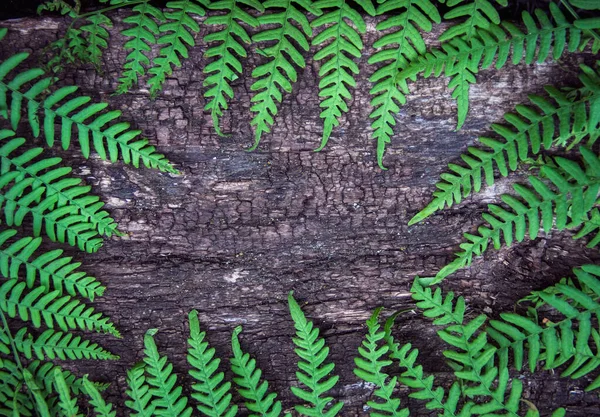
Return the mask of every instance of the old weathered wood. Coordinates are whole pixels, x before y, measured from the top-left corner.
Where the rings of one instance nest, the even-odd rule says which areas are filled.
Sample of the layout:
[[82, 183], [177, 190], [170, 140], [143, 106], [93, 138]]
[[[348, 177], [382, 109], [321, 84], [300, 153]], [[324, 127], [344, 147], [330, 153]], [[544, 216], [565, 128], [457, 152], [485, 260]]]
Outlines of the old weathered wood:
[[[246, 152], [254, 137], [249, 126], [250, 72], [260, 59], [254, 56], [245, 62], [244, 76], [235, 82], [236, 97], [222, 121], [227, 137], [217, 136], [203, 107], [204, 32], [196, 37], [198, 45], [191, 49], [191, 58], [166, 82], [165, 91], [152, 101], [145, 86], [122, 96], [112, 96], [125, 54], [116, 26], [99, 75], [91, 66], [67, 71], [65, 83], [81, 84], [83, 91], [120, 109], [183, 173], [179, 176], [103, 162], [94, 157], [86, 161], [73, 152], [67, 153], [76, 173], [93, 186], [128, 237], [111, 239], [92, 257], [71, 251], [109, 289], [94, 305], [115, 320], [124, 338], [97, 337], [93, 338], [123, 358], [119, 362], [80, 362], [73, 368], [97, 380], [113, 382], [108, 396], [122, 407], [125, 370], [141, 359], [143, 333], [149, 328], [161, 329], [156, 339], [161, 350], [169, 355], [184, 381], [189, 382], [185, 360], [187, 312], [197, 309], [209, 339], [223, 358], [230, 356], [229, 339], [234, 326], [243, 324], [242, 346], [253, 354], [288, 408], [294, 404], [288, 387], [294, 384], [293, 326], [287, 311], [286, 296], [292, 289], [309, 317], [322, 329], [341, 378], [334, 395], [346, 403], [343, 416], [367, 415], [363, 405], [373, 388], [359, 384], [352, 372], [354, 357], [364, 331], [364, 323], [375, 307], [384, 306], [388, 312], [413, 308], [408, 290], [415, 275], [430, 276], [451, 259], [463, 232], [475, 230], [486, 204], [508, 189], [511, 181], [524, 180], [525, 170], [423, 223], [408, 228], [407, 221], [426, 204], [440, 173], [495, 122], [530, 93], [541, 93], [544, 84], [575, 85], [577, 64], [583, 57], [572, 57], [560, 62], [482, 71], [472, 89], [471, 113], [462, 131], [455, 132], [455, 106], [442, 78], [415, 82], [409, 101], [397, 117], [396, 133], [385, 157], [386, 172], [376, 167], [374, 142], [370, 138], [369, 77], [374, 69], [361, 60], [361, 73], [351, 108], [324, 151], [315, 154], [322, 133], [317, 85], [318, 64], [311, 61], [281, 106], [272, 134], [265, 135], [257, 151]], [[444, 288], [465, 296], [473, 314], [485, 312], [493, 316], [513, 309], [516, 301], [533, 289], [541, 289], [569, 272], [570, 267], [599, 259], [597, 251], [587, 250], [566, 231], [490, 253], [444, 281]], [[599, 416], [597, 394], [583, 394], [584, 383], [561, 379], [550, 373], [522, 374], [528, 399], [547, 415], [555, 407], [568, 406], [571, 416]], [[452, 380], [440, 353], [442, 348], [429, 321], [412, 311], [399, 315], [397, 336], [420, 349], [425, 369], [445, 381]], [[39, 51], [65, 27], [62, 19], [39, 18], [2, 22], [12, 30], [0, 45], [2, 58], [21, 50]], [[402, 391], [404, 401], [417, 411], [414, 415], [434, 415]], [[371, 19], [365, 45], [371, 45], [376, 33]]]

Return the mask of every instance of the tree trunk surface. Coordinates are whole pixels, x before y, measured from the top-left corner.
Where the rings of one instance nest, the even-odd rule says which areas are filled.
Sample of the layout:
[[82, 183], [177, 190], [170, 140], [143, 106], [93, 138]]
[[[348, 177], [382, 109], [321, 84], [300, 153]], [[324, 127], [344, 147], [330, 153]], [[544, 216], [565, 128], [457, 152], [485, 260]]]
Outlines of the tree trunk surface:
[[[258, 150], [246, 152], [253, 139], [250, 123], [251, 71], [263, 59], [255, 53], [244, 62], [244, 73], [235, 83], [235, 97], [221, 122], [227, 137], [218, 137], [204, 108], [204, 26], [182, 67], [175, 70], [156, 99], [151, 100], [144, 84], [125, 95], [112, 96], [126, 54], [120, 21], [124, 15], [117, 15], [100, 74], [89, 66], [66, 71], [64, 83], [81, 85], [81, 91], [116, 108], [175, 164], [182, 176], [101, 161], [95, 156], [85, 161], [76, 151], [58, 152], [103, 200], [127, 237], [109, 239], [96, 254], [88, 255], [66, 249], [108, 288], [93, 305], [112, 318], [122, 333], [122, 340], [100, 335], [91, 338], [121, 357], [120, 361], [80, 361], [70, 367], [94, 380], [111, 382], [107, 398], [117, 403], [124, 417], [125, 370], [142, 359], [143, 335], [148, 328], [158, 328], [157, 343], [161, 352], [168, 355], [185, 386], [190, 383], [185, 355], [188, 311], [198, 309], [203, 330], [221, 358], [229, 358], [231, 330], [242, 324], [241, 346], [254, 357], [287, 409], [295, 404], [288, 387], [297, 384], [292, 339], [295, 332], [287, 307], [287, 295], [291, 290], [309, 318], [321, 329], [340, 378], [332, 395], [345, 402], [342, 416], [367, 416], [366, 402], [374, 388], [358, 382], [352, 371], [367, 319], [376, 307], [385, 306], [384, 315], [401, 309], [395, 334], [400, 342], [410, 342], [420, 350], [420, 363], [447, 387], [453, 376], [441, 353], [445, 346], [436, 335], [436, 328], [416, 310], [408, 291], [415, 276], [430, 276], [451, 261], [464, 232], [475, 232], [486, 206], [511, 189], [509, 184], [526, 179], [527, 170], [519, 171], [420, 224], [408, 227], [408, 220], [428, 203], [440, 174], [482, 135], [491, 135], [489, 124], [501, 122], [503, 114], [526, 100], [528, 94], [542, 94], [544, 84], [577, 86], [577, 65], [590, 55], [571, 56], [559, 63], [511, 66], [501, 70], [483, 70], [471, 90], [470, 114], [464, 127], [455, 133], [456, 109], [443, 77], [413, 82], [407, 104], [402, 106], [384, 161], [388, 171], [379, 170], [370, 126], [369, 79], [375, 69], [366, 62], [376, 35], [374, 19], [369, 19], [360, 74], [350, 109], [322, 152], [314, 152], [322, 135], [318, 91], [318, 63], [309, 60], [291, 94], [285, 94], [271, 133], [264, 135]], [[598, 251], [587, 249], [568, 232], [557, 232], [506, 248], [490, 251], [444, 281], [443, 288], [466, 298], [469, 316], [485, 313], [494, 318], [502, 312], [513, 311], [518, 300], [533, 290], [542, 289], [569, 274], [571, 267], [599, 260]], [[525, 397], [546, 416], [556, 407], [567, 406], [570, 416], [600, 416], [598, 393], [584, 393], [585, 381], [573, 381], [549, 372], [511, 374], [524, 380]], [[10, 32], [0, 46], [0, 57], [27, 49], [39, 57], [41, 49], [65, 30], [65, 21], [58, 17], [4, 21]], [[415, 416], [437, 415], [425, 409], [423, 402], [407, 398], [408, 390], [400, 389], [401, 398]], [[229, 374], [227, 359], [220, 366]], [[429, 40], [444, 28], [439, 25]], [[31, 67], [40, 63], [30, 57]]]

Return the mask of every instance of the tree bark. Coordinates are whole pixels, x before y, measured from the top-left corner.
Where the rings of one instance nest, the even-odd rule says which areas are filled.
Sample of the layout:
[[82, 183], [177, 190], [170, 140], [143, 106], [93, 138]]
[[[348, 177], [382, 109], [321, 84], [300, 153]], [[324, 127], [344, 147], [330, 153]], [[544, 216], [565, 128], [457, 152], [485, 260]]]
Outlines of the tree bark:
[[[376, 307], [384, 305], [386, 314], [407, 309], [397, 320], [396, 337], [420, 349], [420, 362], [447, 387], [453, 378], [441, 355], [444, 345], [435, 334], [436, 328], [416, 310], [408, 292], [414, 276], [431, 276], [452, 259], [464, 232], [473, 232], [481, 222], [481, 212], [515, 181], [523, 181], [528, 171], [520, 171], [420, 224], [408, 228], [407, 221], [428, 203], [440, 174], [482, 135], [491, 135], [489, 124], [502, 122], [502, 116], [532, 93], [541, 94], [544, 84], [576, 85], [576, 65], [590, 55], [569, 56], [559, 63], [511, 66], [501, 70], [482, 70], [471, 92], [471, 110], [463, 129], [455, 133], [456, 109], [443, 77], [421, 80], [411, 85], [412, 93], [396, 118], [395, 134], [384, 161], [388, 171], [378, 169], [369, 121], [372, 66], [366, 62], [376, 35], [374, 18], [369, 20], [361, 71], [350, 108], [323, 151], [315, 153], [322, 132], [318, 92], [318, 63], [309, 60], [291, 94], [285, 94], [271, 134], [265, 135], [257, 151], [246, 152], [254, 137], [249, 126], [251, 71], [262, 59], [254, 53], [244, 63], [244, 75], [235, 82], [235, 97], [221, 124], [228, 137], [218, 137], [204, 108], [204, 26], [182, 68], [176, 69], [160, 95], [152, 101], [144, 85], [123, 96], [112, 96], [126, 53], [122, 48], [121, 15], [114, 15], [116, 22], [100, 73], [88, 66], [67, 71], [64, 83], [80, 85], [82, 92], [123, 111], [123, 119], [131, 121], [183, 174], [179, 176], [100, 161], [96, 156], [84, 161], [76, 152], [60, 153], [103, 200], [127, 237], [110, 239], [94, 256], [68, 250], [109, 289], [93, 305], [114, 319], [124, 338], [92, 337], [122, 358], [113, 362], [82, 361], [72, 365], [78, 373], [89, 373], [91, 379], [112, 382], [108, 394], [124, 414], [125, 371], [142, 358], [144, 331], [158, 327], [157, 346], [172, 360], [181, 382], [190, 383], [185, 360], [187, 312], [196, 308], [209, 340], [223, 359], [230, 357], [230, 335], [235, 326], [243, 324], [242, 347], [253, 355], [287, 409], [295, 403], [288, 388], [295, 384], [294, 328], [287, 307], [286, 297], [290, 290], [325, 337], [340, 380], [333, 395], [346, 403], [342, 416], [368, 415], [364, 404], [373, 390], [353, 376], [353, 360], [365, 331], [364, 323]], [[558, 232], [496, 251], [492, 250], [443, 282], [443, 289], [465, 297], [472, 316], [483, 312], [495, 318], [503, 311], [512, 311], [518, 299], [569, 274], [571, 267], [599, 260], [596, 250], [587, 250], [567, 232]], [[567, 406], [570, 416], [600, 416], [598, 395], [582, 391], [585, 385], [545, 371], [532, 376], [525, 372], [511, 376], [525, 379], [525, 397], [547, 415], [556, 407]], [[59, 17], [3, 21], [11, 31], [0, 45], [2, 57], [27, 49], [37, 53], [66, 26]], [[401, 389], [401, 398], [418, 415], [435, 415]]]

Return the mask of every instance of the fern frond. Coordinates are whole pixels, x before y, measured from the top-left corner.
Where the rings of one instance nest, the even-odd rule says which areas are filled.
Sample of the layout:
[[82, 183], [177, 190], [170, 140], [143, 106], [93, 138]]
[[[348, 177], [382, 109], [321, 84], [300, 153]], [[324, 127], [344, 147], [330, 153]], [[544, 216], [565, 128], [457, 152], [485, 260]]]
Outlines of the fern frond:
[[44, 187], [46, 197], [57, 195], [57, 207], [72, 206], [77, 209], [72, 213], [81, 215], [88, 221], [93, 224], [98, 232], [109, 237], [115, 234], [120, 235], [117, 229], [117, 224], [106, 211], [100, 209], [104, 206], [99, 197], [90, 194], [91, 186], [81, 186], [81, 179], [66, 176], [73, 170], [69, 167], [57, 167], [63, 159], [57, 157], [35, 160], [44, 152], [42, 148], [30, 148], [17, 155], [16, 151], [21, 151], [26, 141], [24, 138], [14, 138], [14, 132], [0, 129], [0, 160], [2, 164], [0, 170], [0, 176], [16, 170], [21, 174], [14, 181], [18, 182], [25, 178], [34, 178], [33, 188]]
[[441, 19], [436, 7], [428, 0], [386, 0], [378, 6], [377, 15], [389, 14], [386, 19], [377, 24], [376, 29], [381, 32], [390, 30], [391, 32], [384, 35], [374, 42], [372, 47], [378, 50], [368, 59], [368, 64], [380, 66], [369, 79], [373, 84], [370, 93], [372, 97], [371, 105], [374, 109], [370, 115], [374, 138], [377, 142], [377, 160], [380, 168], [385, 169], [383, 165], [383, 157], [387, 144], [390, 143], [396, 121], [394, 117], [399, 111], [399, 105], [405, 104], [408, 89], [406, 81], [398, 78], [396, 82], [396, 74], [402, 71], [419, 56], [426, 52], [426, 46], [420, 31], [430, 32], [432, 28], [432, 22], [440, 23]]
[[529, 177], [531, 188], [518, 184], [512, 186], [521, 199], [508, 195], [503, 195], [502, 200], [509, 208], [505, 208], [492, 204], [488, 205], [489, 213], [484, 213], [483, 218], [490, 226], [479, 226], [476, 234], [465, 233], [465, 242], [460, 245], [462, 251], [456, 254], [455, 260], [441, 269], [435, 277], [436, 283], [462, 267], [470, 265], [473, 255], [480, 256], [487, 250], [489, 242], [493, 242], [495, 248], [499, 249], [503, 243], [509, 246], [515, 241], [522, 242], [528, 232], [530, 239], [537, 238], [540, 226], [547, 234], [553, 226], [558, 230], [574, 229], [589, 221], [590, 212], [596, 204], [596, 198], [600, 188], [600, 160], [594, 153], [585, 147], [580, 147], [581, 153], [586, 164], [585, 171], [575, 162], [559, 157], [555, 158], [557, 169], [545, 164], [540, 170], [540, 175], [548, 179], [556, 190], [555, 192], [545, 183], [533, 175]]
[[219, 135], [223, 135], [220, 129], [220, 119], [224, 110], [228, 108], [227, 100], [234, 96], [231, 84], [242, 72], [242, 65], [237, 56], [246, 58], [247, 53], [240, 41], [246, 44], [252, 43], [250, 37], [241, 23], [254, 28], [260, 24], [256, 18], [240, 7], [240, 4], [245, 5], [251, 9], [263, 13], [265, 8], [258, 0], [218, 0], [208, 3], [208, 8], [212, 10], [225, 11], [225, 14], [209, 16], [203, 23], [207, 25], [223, 26], [222, 30], [208, 34], [204, 37], [204, 42], [219, 42], [218, 45], [208, 48], [204, 54], [205, 58], [217, 57], [205, 67], [203, 71], [207, 76], [202, 85], [209, 88], [203, 95], [207, 100], [204, 110], [210, 111], [214, 129]]
[[314, 417], [320, 416], [327, 417], [334, 417], [343, 406], [343, 402], [334, 402], [332, 397], [322, 396], [334, 387], [340, 377], [336, 376], [328, 377], [336, 366], [332, 363], [324, 364], [330, 349], [325, 344], [325, 340], [319, 337], [319, 331], [312, 322], [307, 320], [302, 310], [290, 292], [288, 296], [289, 309], [296, 329], [296, 337], [293, 338], [293, 342], [296, 346], [295, 352], [300, 358], [296, 375], [298, 379], [305, 387], [291, 387], [292, 394], [310, 405], [299, 405], [295, 406], [296, 411], [307, 416]]
[[199, 31], [199, 27], [192, 15], [204, 16], [205, 12], [203, 7], [204, 3], [202, 0], [179, 0], [168, 2], [166, 6], [169, 10], [164, 12], [164, 16], [166, 20], [159, 28], [161, 35], [157, 42], [160, 45], [164, 45], [160, 51], [160, 55], [153, 60], [154, 66], [147, 71], [153, 76], [148, 81], [151, 96], [155, 97], [162, 88], [162, 86], [167, 76], [171, 75], [173, 70], [172, 66], [181, 67], [181, 63], [180, 56], [184, 58], [188, 58], [188, 48], [186, 44], [191, 47], [195, 46], [194, 35]]
[[376, 388], [373, 395], [381, 401], [368, 401], [367, 406], [374, 411], [369, 412], [371, 417], [385, 417], [389, 416], [402, 417], [408, 417], [410, 411], [406, 408], [400, 408], [401, 403], [400, 399], [393, 397], [393, 392], [396, 386], [397, 381], [396, 377], [391, 378], [382, 370], [391, 364], [391, 360], [387, 359], [389, 347], [385, 342], [385, 332], [380, 330], [379, 317], [381, 308], [377, 308], [366, 323], [368, 332], [358, 349], [359, 353], [359, 357], [354, 358], [355, 366], [353, 373], [365, 382], [374, 384]]
[[[359, 68], [352, 58], [360, 58], [363, 48], [361, 36], [366, 30], [366, 25], [360, 13], [354, 9], [344, 0], [320, 0], [314, 3], [314, 7], [322, 11], [327, 8], [333, 8], [333, 10], [322, 15], [311, 22], [311, 27], [321, 29], [320, 33], [313, 38], [312, 45], [318, 48], [313, 60], [324, 60], [319, 70], [319, 96], [322, 100], [320, 106], [323, 110], [320, 115], [324, 122], [324, 128], [321, 143], [316, 151], [323, 149], [326, 145], [333, 128], [339, 125], [339, 119], [343, 113], [348, 111], [346, 100], [352, 100], [352, 95], [348, 87], [353, 88], [357, 85], [354, 76], [359, 73]], [[375, 15], [375, 10], [370, 0], [366, 0], [360, 3], [371, 15]]]
[[231, 368], [235, 375], [234, 381], [238, 386], [238, 392], [245, 400], [246, 408], [251, 412], [250, 417], [277, 417], [281, 415], [282, 409], [281, 401], [276, 400], [277, 394], [270, 392], [267, 380], [261, 380], [262, 371], [256, 367], [256, 361], [247, 353], [243, 353], [238, 337], [242, 330], [241, 325], [234, 329], [232, 336], [232, 349]]
[[[28, 57], [28, 53], [18, 53], [0, 63], [0, 115], [10, 119], [14, 131], [18, 127], [23, 109], [23, 104], [26, 103], [27, 119], [33, 133], [37, 138], [42, 128], [48, 146], [52, 147], [55, 143], [55, 123], [60, 122], [60, 142], [64, 150], [70, 148], [73, 126], [78, 132], [78, 138], [82, 153], [87, 159], [92, 146], [102, 159], [116, 162], [120, 155], [125, 163], [138, 167], [141, 160], [145, 166], [167, 172], [178, 173], [164, 156], [156, 152], [154, 147], [149, 145], [147, 139], [139, 139], [140, 130], [130, 130], [129, 123], [117, 121], [121, 115], [120, 111], [102, 112], [109, 105], [105, 103], [94, 103], [87, 105], [92, 99], [87, 96], [72, 97], [78, 88], [74, 86], [60, 88], [46, 97], [45, 92], [53, 83], [52, 77], [40, 78], [43, 73], [40, 69], [31, 69], [18, 73], [9, 81], [6, 76]], [[34, 81], [31, 88], [23, 87]], [[41, 124], [39, 117], [39, 112], [43, 112]]]
[[7, 246], [6, 242], [18, 232], [10, 229], [0, 232], [0, 272], [4, 278], [17, 280], [21, 275], [23, 266], [25, 270], [25, 281], [30, 289], [37, 282], [49, 292], [52, 288], [59, 291], [60, 296], [65, 290], [69, 295], [74, 296], [78, 293], [92, 302], [96, 296], [101, 296], [105, 289], [96, 279], [77, 269], [81, 264], [77, 262], [71, 262], [72, 257], [61, 257], [63, 250], [48, 251], [34, 258], [33, 255], [42, 243], [42, 238], [33, 239], [29, 237], [22, 238]]
[[46, 287], [36, 287], [25, 293], [26, 283], [11, 279], [0, 286], [0, 309], [6, 313], [12, 318], [19, 316], [20, 320], [29, 321], [37, 328], [41, 327], [42, 322], [51, 329], [56, 325], [65, 332], [71, 329], [91, 330], [108, 333], [120, 338], [120, 334], [109, 320], [100, 313], [95, 313], [94, 309], [67, 295], [61, 297], [58, 290], [47, 292]]
[[196, 408], [204, 415], [215, 417], [232, 417], [236, 415], [237, 411], [237, 406], [231, 404], [231, 400], [232, 396], [230, 392], [231, 382], [223, 382], [224, 378], [224, 372], [216, 373], [221, 359], [215, 358], [215, 352], [214, 348], [209, 348], [208, 342], [205, 339], [206, 333], [200, 331], [199, 319], [197, 311], [193, 310], [188, 315], [189, 320], [190, 336], [188, 340], [189, 348], [187, 358], [188, 362], [192, 368], [189, 372], [196, 382], [192, 384], [192, 388], [195, 392], [191, 395], [199, 404]]
[[22, 416], [30, 417], [34, 415], [34, 406], [29, 395], [22, 391], [24, 380], [22, 370], [16, 363], [3, 357], [0, 369], [0, 415], [7, 416], [12, 416], [18, 412]]
[[545, 149], [555, 146], [565, 146], [570, 148], [586, 139], [587, 146], [591, 146], [600, 134], [600, 82], [583, 74], [579, 77], [586, 85], [578, 90], [562, 91], [550, 86], [545, 87], [550, 99], [535, 95], [529, 95], [532, 106], [516, 105], [516, 113], [509, 113], [504, 116], [507, 125], [492, 124], [492, 129], [499, 138], [487, 137], [480, 137], [479, 141], [486, 148], [476, 147], [468, 147], [468, 152], [461, 155], [464, 165], [449, 164], [450, 173], [441, 174], [441, 180], [436, 185], [437, 190], [433, 194], [433, 200], [422, 210], [409, 221], [409, 225], [419, 222], [441, 209], [457, 204], [474, 192], [480, 192], [483, 181], [489, 186], [495, 184], [494, 167], [503, 177], [518, 168], [518, 164]]
[[145, 380], [145, 368], [142, 362], [127, 371], [127, 387], [126, 394], [131, 400], [125, 401], [125, 405], [135, 412], [130, 414], [131, 417], [152, 417], [154, 412], [155, 407], [152, 402], [152, 394], [150, 391], [150, 387]]
[[[31, 373], [34, 377], [37, 385], [43, 390], [45, 394], [49, 394], [53, 392], [54, 381], [55, 381], [54, 373], [56, 369], [60, 370], [67, 384], [75, 395], [79, 395], [84, 392], [83, 381], [81, 378], [77, 378], [74, 374], [50, 362], [46, 362], [35, 360], [26, 365], [26, 370]], [[97, 389], [102, 390], [104, 389], [109, 385], [93, 382]]]
[[68, 15], [73, 18], [78, 16], [81, 5], [80, 0], [75, 0], [74, 5], [70, 5], [70, 4], [63, 0], [48, 0], [39, 5], [36, 10], [37, 14], [41, 14], [44, 11], [51, 11], [49, 12], [58, 11], [62, 15]]
[[[535, 370], [541, 361], [544, 361], [544, 369], [554, 369], [570, 362], [569, 366], [562, 372], [561, 376], [568, 376], [574, 379], [580, 378], [600, 368], [600, 334], [593, 324], [593, 317], [600, 315], [600, 267], [595, 265], [586, 265], [573, 271], [579, 283], [590, 291], [592, 296], [572, 285], [559, 284], [555, 286], [556, 293], [541, 291], [536, 293], [546, 305], [555, 309], [566, 318], [558, 321], [551, 321], [542, 326], [534, 319], [512, 313], [503, 313], [500, 320], [492, 320], [487, 332], [499, 347], [499, 366], [508, 366], [509, 354], [513, 356], [514, 365], [518, 370], [522, 369], [526, 356], [531, 373]], [[600, 387], [600, 375], [585, 389], [589, 391]]]
[[87, 375], [83, 376], [83, 387], [84, 391], [90, 398], [89, 402], [92, 406], [95, 413], [97, 417], [116, 417], [116, 411], [112, 409], [112, 404], [106, 402], [94, 384], [88, 380]]
[[51, 417], [49, 408], [46, 400], [46, 396], [42, 395], [41, 389], [38, 385], [33, 376], [26, 368], [23, 372], [24, 381], [27, 388], [29, 392], [33, 397], [35, 402], [35, 409], [37, 413], [40, 417]]
[[97, 67], [101, 65], [102, 49], [108, 48], [108, 41], [109, 35], [107, 28], [112, 28], [112, 21], [100, 11], [92, 14], [85, 19], [89, 22], [79, 28], [84, 35], [87, 41], [86, 50], [89, 61]]
[[57, 358], [61, 360], [91, 359], [100, 360], [116, 360], [120, 357], [113, 354], [94, 343], [88, 340], [82, 339], [81, 336], [75, 336], [71, 333], [65, 333], [59, 332], [49, 329], [45, 331], [35, 339], [31, 334], [29, 334], [27, 328], [22, 328], [15, 334], [14, 339], [18, 351], [23, 354], [25, 358], [32, 359], [34, 356], [41, 360], [45, 358], [52, 360]]
[[151, 387], [150, 392], [153, 397], [152, 403], [155, 407], [154, 414], [158, 417], [190, 417], [192, 413], [192, 408], [187, 405], [187, 398], [182, 395], [182, 388], [176, 385], [176, 376], [173, 372], [173, 366], [168, 361], [166, 356], [160, 356], [155, 342], [152, 336], [157, 333], [157, 329], [149, 329], [144, 336], [144, 354], [145, 370], [149, 376], [146, 381]]
[[449, 87], [454, 89], [452, 96], [456, 99], [459, 113], [457, 129], [461, 127], [468, 111], [468, 86], [476, 82], [475, 75], [479, 70], [489, 68], [495, 61], [495, 68], [500, 69], [507, 64], [508, 58], [512, 56], [511, 62], [516, 65], [523, 61], [528, 64], [545, 61], [550, 57], [555, 60], [559, 59], [566, 50], [573, 52], [585, 46], [590, 39], [582, 37], [582, 31], [567, 20], [556, 4], [550, 2], [550, 15], [538, 9], [534, 12], [538, 22], [527, 12], [523, 12], [523, 23], [527, 31], [524, 32], [512, 23], [504, 22], [499, 26], [491, 23], [487, 30], [480, 30], [471, 38], [467, 40], [460, 37], [456, 37], [420, 56], [400, 71], [395, 80], [401, 84], [421, 73], [425, 77], [444, 75], [451, 78]]
[[[443, 16], [445, 20], [460, 18], [465, 18], [460, 24], [453, 25], [444, 31], [439, 37], [440, 42], [447, 41], [457, 37], [460, 37], [466, 40], [470, 39], [483, 29], [486, 30], [493, 24], [498, 25], [500, 22], [500, 15], [490, 0], [447, 0], [446, 5], [452, 9]], [[507, 0], [494, 0], [501, 6], [507, 6]]]
[[58, 406], [61, 411], [61, 415], [67, 417], [79, 417], [83, 416], [79, 413], [79, 409], [77, 405], [77, 399], [71, 397], [71, 391], [61, 371], [58, 368], [54, 370], [54, 386], [58, 395], [59, 401]]
[[[257, 18], [261, 26], [269, 25], [269, 29], [263, 30], [257, 33], [251, 38], [254, 43], [271, 42], [271, 45], [256, 51], [267, 58], [267, 62], [255, 68], [252, 73], [252, 77], [257, 80], [251, 85], [251, 90], [255, 92], [251, 99], [252, 105], [250, 110], [255, 114], [251, 122], [251, 126], [255, 126], [255, 140], [253, 146], [248, 150], [254, 150], [258, 145], [263, 134], [270, 132], [270, 127], [274, 122], [273, 118], [277, 113], [277, 104], [282, 101], [282, 90], [287, 93], [292, 92], [292, 85], [297, 79], [297, 72], [294, 66], [305, 68], [305, 60], [302, 54], [290, 40], [295, 41], [303, 51], [309, 51], [309, 43], [306, 37], [312, 37], [312, 30], [308, 20], [298, 6], [317, 16], [321, 14], [319, 10], [314, 8], [310, 0], [267, 0], [263, 5], [266, 10], [275, 9], [283, 9], [282, 11], [263, 14]], [[294, 20], [301, 29], [293, 25]]]
[[156, 22], [164, 22], [164, 17], [163, 12], [159, 9], [151, 5], [149, 0], [137, 5], [132, 8], [132, 15], [123, 19], [123, 23], [134, 25], [121, 32], [124, 36], [131, 38], [124, 45], [125, 49], [130, 51], [126, 59], [116, 92], [116, 94], [123, 94], [127, 92], [138, 83], [138, 77], [145, 76], [146, 70], [151, 64], [148, 54], [151, 50], [151, 46], [156, 44], [156, 38], [159, 34], [159, 27]]

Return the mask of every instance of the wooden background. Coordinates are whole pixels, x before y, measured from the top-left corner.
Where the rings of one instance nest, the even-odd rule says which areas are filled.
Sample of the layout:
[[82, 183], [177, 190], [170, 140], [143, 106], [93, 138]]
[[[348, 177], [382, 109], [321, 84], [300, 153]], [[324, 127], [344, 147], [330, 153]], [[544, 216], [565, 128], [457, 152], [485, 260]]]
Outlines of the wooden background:
[[[423, 223], [408, 228], [407, 221], [427, 203], [441, 172], [482, 135], [491, 135], [488, 126], [532, 93], [542, 93], [544, 84], [576, 85], [577, 64], [590, 55], [571, 57], [559, 63], [511, 66], [501, 71], [483, 70], [471, 90], [471, 112], [463, 130], [454, 133], [456, 109], [443, 78], [415, 82], [408, 104], [398, 113], [395, 134], [384, 161], [389, 171], [377, 169], [374, 141], [370, 137], [369, 77], [374, 69], [363, 60], [353, 103], [324, 151], [315, 154], [322, 133], [317, 85], [318, 64], [309, 60], [291, 94], [285, 96], [271, 134], [265, 135], [257, 151], [246, 152], [253, 140], [249, 114], [251, 71], [260, 61], [254, 56], [244, 62], [244, 75], [234, 83], [236, 96], [221, 124], [228, 137], [217, 137], [203, 108], [204, 32], [200, 34], [188, 60], [167, 81], [164, 92], [151, 101], [145, 86], [125, 95], [112, 97], [125, 55], [117, 23], [99, 75], [90, 66], [66, 71], [64, 83], [78, 83], [84, 93], [108, 102], [146, 135], [182, 172], [181, 177], [92, 159], [84, 161], [75, 151], [65, 154], [76, 173], [92, 185], [128, 237], [110, 239], [97, 254], [89, 256], [67, 249], [109, 288], [94, 305], [113, 319], [124, 336], [119, 341], [104, 335], [93, 339], [122, 357], [116, 362], [81, 362], [70, 367], [97, 380], [113, 382], [108, 397], [122, 407], [125, 370], [142, 358], [143, 334], [149, 328], [158, 328], [157, 342], [162, 352], [168, 354], [186, 384], [186, 313], [196, 308], [209, 340], [222, 358], [230, 357], [229, 336], [236, 325], [243, 325], [242, 346], [253, 355], [287, 408], [294, 404], [288, 386], [295, 384], [295, 359], [291, 338], [295, 331], [287, 309], [286, 296], [291, 289], [309, 317], [321, 328], [341, 377], [333, 395], [346, 402], [343, 416], [366, 415], [363, 405], [373, 388], [360, 384], [352, 372], [354, 355], [365, 331], [364, 322], [376, 307], [385, 306], [385, 313], [413, 308], [408, 290], [415, 275], [429, 276], [451, 260], [463, 233], [477, 228], [482, 210], [515, 181], [523, 181], [528, 172], [521, 171]], [[513, 309], [516, 301], [532, 290], [544, 288], [569, 272], [571, 267], [599, 259], [597, 251], [587, 250], [566, 231], [493, 252], [445, 280], [444, 287], [466, 297], [472, 316], [484, 312], [493, 317]], [[526, 372], [512, 376], [524, 379], [527, 398], [546, 415], [557, 406], [568, 406], [569, 416], [600, 416], [598, 393], [583, 393], [585, 381], [562, 380], [547, 371], [533, 377]], [[418, 347], [426, 371], [435, 373], [443, 384], [451, 380], [450, 370], [443, 362], [440, 343], [430, 322], [412, 310], [398, 317], [397, 337]], [[1, 22], [11, 30], [0, 46], [1, 58], [26, 49], [36, 54], [65, 27], [65, 21], [53, 18], [36, 18]], [[401, 389], [402, 400], [414, 410], [413, 415], [433, 415]], [[369, 20], [365, 56], [371, 55], [376, 20]], [[39, 64], [33, 57], [28, 65]]]

